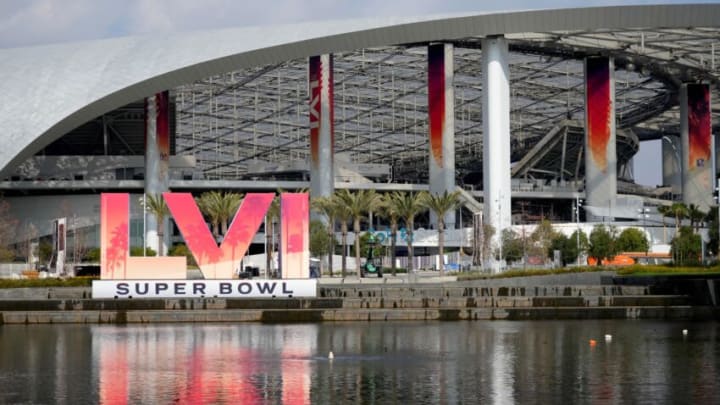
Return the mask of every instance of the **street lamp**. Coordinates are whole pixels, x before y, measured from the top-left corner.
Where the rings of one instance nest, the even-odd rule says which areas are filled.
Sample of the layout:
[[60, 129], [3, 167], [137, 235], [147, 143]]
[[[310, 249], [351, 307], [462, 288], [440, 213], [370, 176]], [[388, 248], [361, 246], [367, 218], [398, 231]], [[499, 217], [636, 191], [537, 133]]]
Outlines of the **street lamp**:
[[502, 222], [502, 215], [501, 211], [502, 207], [501, 203], [502, 197], [501, 193], [495, 201], [497, 205], [497, 221], [498, 227], [497, 234], [498, 232], [499, 249], [498, 270], [502, 270], [503, 252], [503, 230], [501, 220]]
[[583, 201], [579, 199], [579, 196], [576, 196], [574, 209], [575, 213], [577, 229], [576, 232], [576, 247], [577, 257], [576, 259], [578, 268], [580, 265], [580, 223], [579, 218], [580, 212], [580, 208], [582, 205]]
[[[639, 214], [642, 218], [643, 222], [643, 233], [648, 234], [646, 227], [646, 219], [648, 218], [650, 210], [649, 208], [644, 207], [638, 209]], [[652, 245], [652, 243], [653, 239], [651, 234], [649, 234], [650, 236], [649, 240], [649, 244]], [[646, 260], [647, 258], [647, 250], [646, 252]]]
[[717, 181], [717, 185], [716, 190], [718, 194], [717, 198], [718, 200], [718, 228], [718, 255], [720, 258], [720, 177]]
[[146, 256], [146, 233], [147, 235], [146, 226], [146, 217], [147, 213], [146, 204], [146, 195], [147, 194], [143, 193], [143, 196], [138, 199], [141, 204], [142, 204], [143, 218], [143, 231], [142, 235], [143, 251], [143, 256]]

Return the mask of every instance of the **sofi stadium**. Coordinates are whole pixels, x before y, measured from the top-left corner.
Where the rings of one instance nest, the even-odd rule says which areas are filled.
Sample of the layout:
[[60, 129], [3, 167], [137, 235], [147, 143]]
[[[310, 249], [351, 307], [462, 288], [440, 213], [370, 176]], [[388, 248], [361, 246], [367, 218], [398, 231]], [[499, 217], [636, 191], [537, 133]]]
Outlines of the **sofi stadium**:
[[[132, 243], [141, 247], [151, 227], [143, 218], [140, 196], [167, 191], [231, 190], [241, 192], [309, 188], [312, 196], [329, 195], [336, 189], [461, 191], [466, 208], [453, 215], [450, 227], [463, 233], [478, 216], [499, 230], [548, 218], [557, 223], [617, 221], [646, 222], [656, 243], [661, 243], [662, 228], [656, 208], [678, 200], [707, 210], [714, 205], [715, 137], [718, 127], [718, 73], [720, 66], [720, 4], [629, 6], [319, 22], [113, 39], [0, 50], [0, 138], [0, 187], [10, 208], [3, 214], [20, 222], [9, 243], [51, 235], [58, 219], [77, 235], [83, 229], [90, 244], [96, 244], [100, 191], [133, 192]], [[640, 186], [634, 180], [633, 159], [642, 141], [661, 141], [662, 186]], [[421, 227], [432, 229], [430, 218], [419, 220]], [[462, 236], [455, 246], [471, 242]]]

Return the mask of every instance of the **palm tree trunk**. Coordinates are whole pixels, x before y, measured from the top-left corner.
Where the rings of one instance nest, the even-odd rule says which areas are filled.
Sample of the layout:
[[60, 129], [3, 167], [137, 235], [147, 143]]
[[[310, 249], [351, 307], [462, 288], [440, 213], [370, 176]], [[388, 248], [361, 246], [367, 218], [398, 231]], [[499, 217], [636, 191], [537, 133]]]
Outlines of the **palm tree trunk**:
[[266, 277], [269, 278], [271, 277], [272, 255], [272, 231], [273, 233], [272, 225], [272, 221], [266, 216], [265, 223], [266, 249]]
[[396, 248], [397, 228], [397, 222], [391, 224], [391, 263], [392, 275], [396, 277]]
[[335, 242], [333, 228], [334, 221], [329, 221], [328, 230], [328, 235], [330, 239], [330, 244], [328, 256], [328, 263], [329, 267], [330, 277], [333, 277], [333, 257], [335, 249]]
[[444, 277], [444, 221], [439, 216], [438, 225], [438, 230], [439, 236], [438, 243], [440, 259], [439, 275]]
[[163, 256], [164, 236], [164, 234], [161, 226], [158, 226], [158, 233], [157, 231], [158, 237], [158, 250], [157, 255], [158, 257]]
[[407, 235], [408, 257], [408, 274], [414, 272], [414, 255], [412, 241], [413, 243], [413, 233], [414, 221], [410, 220], [412, 221], [408, 221], [408, 229], [406, 235]]
[[355, 257], [357, 277], [361, 277], [360, 256], [360, 218], [355, 218], [353, 223], [353, 227], [355, 236], [354, 244], [355, 248]]
[[346, 276], [347, 263], [346, 262], [347, 240], [347, 233], [348, 231], [347, 226], [347, 222], [343, 221], [341, 225], [342, 241], [341, 264], [341, 273], [343, 278], [347, 277]]
[[157, 222], [158, 245], [158, 249], [157, 256], [163, 256], [164, 252], [163, 253], [164, 239], [164, 217], [160, 216], [156, 216]]

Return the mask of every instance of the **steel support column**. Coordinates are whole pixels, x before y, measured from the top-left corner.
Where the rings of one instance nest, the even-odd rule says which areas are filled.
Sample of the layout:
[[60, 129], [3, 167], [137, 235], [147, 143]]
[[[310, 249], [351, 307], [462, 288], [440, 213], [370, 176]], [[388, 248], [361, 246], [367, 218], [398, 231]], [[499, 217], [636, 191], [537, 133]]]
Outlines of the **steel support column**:
[[[157, 198], [162, 198], [161, 194], [169, 190], [169, 160], [170, 148], [169, 141], [170, 137], [169, 112], [169, 94], [166, 90], [145, 99], [145, 112], [146, 116], [145, 131], [145, 197], [151, 195]], [[147, 218], [145, 241], [147, 245], [157, 251], [159, 255], [163, 254], [169, 237], [168, 232], [163, 232], [165, 241], [159, 241], [157, 230], [157, 218], [149, 212]], [[166, 220], [162, 228], [167, 229]]]
[[[501, 249], [501, 239], [502, 231], [511, 225], [511, 195], [510, 182], [511, 178], [510, 163], [510, 99], [509, 82], [510, 78], [508, 62], [508, 46], [505, 37], [493, 37], [482, 40], [483, 78], [483, 157], [484, 207], [486, 223], [490, 223], [494, 229], [493, 246]], [[501, 269], [497, 262], [493, 265], [493, 271], [497, 272]]]
[[664, 186], [670, 186], [672, 194], [679, 195], [682, 193], [682, 183], [681, 179], [682, 175], [682, 171], [681, 146], [680, 137], [671, 135], [667, 135], [662, 137], [661, 143], [662, 147], [662, 180]]

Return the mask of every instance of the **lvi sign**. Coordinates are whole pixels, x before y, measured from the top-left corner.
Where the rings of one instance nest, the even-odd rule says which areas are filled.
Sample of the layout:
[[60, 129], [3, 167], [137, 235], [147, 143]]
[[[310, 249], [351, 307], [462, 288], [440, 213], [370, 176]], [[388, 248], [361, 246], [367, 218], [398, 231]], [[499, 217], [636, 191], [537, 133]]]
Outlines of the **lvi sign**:
[[129, 253], [129, 193], [101, 193], [101, 280], [93, 282], [93, 298], [211, 297], [316, 297], [316, 280], [309, 278], [309, 202], [307, 193], [281, 193], [280, 198], [280, 264], [282, 280], [232, 280], [234, 274], [264, 219], [275, 195], [271, 193], [248, 193], [243, 200], [222, 242], [218, 246], [207, 226], [191, 193], [162, 193], [169, 210], [177, 225], [205, 280], [187, 280], [186, 257], [132, 257]]

